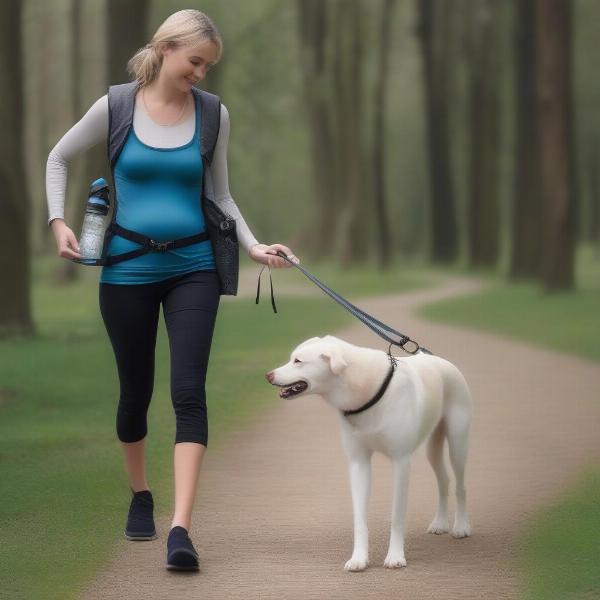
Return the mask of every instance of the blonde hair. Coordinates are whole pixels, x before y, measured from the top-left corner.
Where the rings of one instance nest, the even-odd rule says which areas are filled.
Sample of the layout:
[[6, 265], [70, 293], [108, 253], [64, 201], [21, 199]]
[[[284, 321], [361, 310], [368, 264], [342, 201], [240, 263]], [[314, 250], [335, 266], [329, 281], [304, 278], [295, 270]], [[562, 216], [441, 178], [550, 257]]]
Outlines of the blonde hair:
[[160, 50], [162, 45], [166, 44], [172, 47], [193, 46], [208, 40], [214, 43], [217, 49], [217, 61], [221, 58], [223, 47], [222, 39], [213, 21], [203, 12], [192, 9], [185, 9], [176, 12], [169, 16], [157, 29], [149, 44], [139, 49], [128, 62], [127, 69], [131, 76], [139, 82], [141, 87], [148, 85], [156, 78], [162, 65], [163, 56]]

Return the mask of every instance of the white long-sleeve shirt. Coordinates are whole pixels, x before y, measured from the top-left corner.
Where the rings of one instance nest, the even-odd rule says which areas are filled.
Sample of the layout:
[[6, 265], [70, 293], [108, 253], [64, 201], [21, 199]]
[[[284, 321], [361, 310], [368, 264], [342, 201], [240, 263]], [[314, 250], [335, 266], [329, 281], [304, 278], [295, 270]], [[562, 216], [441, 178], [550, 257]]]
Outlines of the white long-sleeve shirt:
[[[101, 142], [106, 142], [108, 137], [108, 98], [106, 94], [95, 102], [87, 112], [59, 141], [48, 156], [46, 172], [46, 188], [49, 217], [48, 223], [57, 218], [64, 218], [65, 193], [67, 184], [68, 163], [77, 154]], [[221, 208], [235, 219], [239, 243], [247, 252], [258, 242], [247, 225], [230, 193], [228, 179], [227, 154], [230, 126], [228, 111], [221, 103], [220, 128], [212, 163], [209, 168], [213, 184], [215, 200]], [[136, 136], [147, 145], [162, 148], [178, 147], [187, 143], [193, 138], [195, 127], [195, 116], [193, 112], [175, 125], [161, 125], [154, 122], [147, 112], [142, 102], [137, 98], [134, 112], [133, 125]]]

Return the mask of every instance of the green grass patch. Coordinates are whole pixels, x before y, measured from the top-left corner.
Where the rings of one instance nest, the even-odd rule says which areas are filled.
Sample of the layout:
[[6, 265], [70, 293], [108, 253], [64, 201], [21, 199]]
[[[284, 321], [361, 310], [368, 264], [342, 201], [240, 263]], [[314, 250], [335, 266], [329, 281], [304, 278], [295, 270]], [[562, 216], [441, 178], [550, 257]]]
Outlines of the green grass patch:
[[585, 473], [577, 484], [549, 508], [534, 519], [527, 532], [519, 542], [514, 563], [521, 577], [522, 597], [526, 600], [585, 600], [600, 597], [600, 565], [598, 558], [600, 551], [600, 472], [597, 468]]
[[[0, 496], [0, 579], [3, 583], [3, 596], [13, 599], [67, 599], [77, 597], [79, 589], [108, 563], [121, 537], [130, 496], [114, 425], [119, 392], [117, 374], [111, 347], [99, 313], [97, 269], [82, 268], [82, 279], [71, 285], [53, 286], [51, 272], [58, 262], [47, 257], [33, 263], [33, 307], [38, 336], [0, 341], [1, 382], [0, 387]], [[328, 334], [354, 321], [350, 315], [324, 294], [307, 299], [278, 298], [279, 314], [272, 313], [266, 292], [259, 307], [252, 298], [223, 298], [216, 326], [206, 386], [210, 421], [209, 450], [227, 442], [227, 432], [247, 424], [269, 406], [280, 401], [276, 392], [264, 380], [264, 372], [286, 361], [293, 346], [310, 336]], [[169, 392], [169, 355], [167, 334], [161, 317], [157, 341], [155, 387], [148, 418], [149, 432], [147, 443], [148, 479], [155, 495], [157, 516], [171, 515], [173, 495], [172, 454], [176, 426]], [[314, 270], [330, 286], [351, 298], [389, 290], [410, 289], [426, 283], [427, 277], [397, 268], [382, 275], [369, 266], [338, 273], [326, 266]], [[313, 285], [299, 271], [275, 270], [272, 277]]]
[[569, 292], [544, 293], [536, 283], [513, 284], [489, 279], [491, 286], [481, 293], [430, 304], [420, 310], [420, 315], [434, 321], [450, 323], [473, 329], [484, 330], [501, 335], [534, 343], [595, 360], [600, 360], [600, 309], [600, 262], [589, 248], [582, 248], [578, 254], [578, 274], [577, 289]]

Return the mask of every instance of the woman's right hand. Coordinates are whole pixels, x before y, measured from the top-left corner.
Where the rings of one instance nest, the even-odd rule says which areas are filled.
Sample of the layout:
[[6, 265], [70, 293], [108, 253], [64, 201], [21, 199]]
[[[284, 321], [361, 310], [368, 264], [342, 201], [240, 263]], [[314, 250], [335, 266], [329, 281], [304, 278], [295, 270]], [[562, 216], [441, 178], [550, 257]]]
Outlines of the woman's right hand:
[[56, 240], [58, 255], [61, 257], [69, 259], [79, 259], [83, 258], [79, 252], [80, 250], [78, 242], [72, 230], [68, 227], [63, 219], [57, 218], [50, 223]]

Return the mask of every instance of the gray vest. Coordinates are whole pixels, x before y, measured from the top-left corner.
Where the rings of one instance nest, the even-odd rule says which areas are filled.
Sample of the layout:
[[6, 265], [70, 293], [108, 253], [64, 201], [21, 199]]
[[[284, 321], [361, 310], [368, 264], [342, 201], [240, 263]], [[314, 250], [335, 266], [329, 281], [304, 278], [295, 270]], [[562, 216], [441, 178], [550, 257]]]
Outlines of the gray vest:
[[[227, 239], [227, 245], [223, 244], [216, 231], [218, 227], [210, 227], [215, 220], [214, 213], [214, 194], [209, 170], [219, 134], [221, 105], [220, 99], [215, 95], [193, 87], [196, 110], [196, 118], [201, 120], [200, 148], [203, 164], [202, 198], [199, 198], [211, 238], [213, 252], [221, 285], [221, 294], [233, 295], [237, 293], [238, 266], [237, 255], [237, 238], [233, 236], [235, 240], [235, 253], [231, 249], [231, 239]], [[114, 168], [133, 123], [135, 96], [139, 85], [137, 81], [110, 86], [108, 92], [109, 122], [108, 151], [114, 194], [112, 222], [116, 221], [118, 206], [118, 199], [114, 182]], [[107, 248], [112, 232], [108, 229], [104, 243], [104, 254]], [[210, 211], [206, 210], [205, 196], [210, 202]]]

